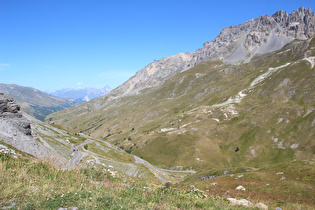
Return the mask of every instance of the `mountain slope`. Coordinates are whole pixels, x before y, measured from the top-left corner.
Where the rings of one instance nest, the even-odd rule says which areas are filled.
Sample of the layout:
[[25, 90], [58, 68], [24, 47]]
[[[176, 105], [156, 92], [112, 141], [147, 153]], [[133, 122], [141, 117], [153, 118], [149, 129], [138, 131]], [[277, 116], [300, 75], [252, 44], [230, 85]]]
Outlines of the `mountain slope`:
[[[156, 165], [167, 168], [184, 169], [194, 168], [198, 170], [210, 167], [246, 166], [259, 167], [279, 162], [289, 161], [295, 159], [314, 159], [314, 143], [313, 139], [315, 122], [314, 115], [314, 60], [315, 52], [314, 39], [295, 40], [285, 45], [279, 50], [263, 54], [255, 54], [239, 63], [231, 63], [219, 56], [219, 60], [213, 60], [216, 54], [206, 57], [208, 61], [200, 62], [190, 69], [183, 71], [177, 66], [188, 61], [189, 53], [182, 54], [162, 59], [164, 65], [172, 68], [157, 70], [148, 77], [138, 75], [146, 75], [144, 70], [139, 71], [134, 77], [107, 95], [91, 101], [48, 116], [48, 119], [95, 137], [101, 138], [141, 157]], [[295, 35], [313, 33], [314, 21], [314, 14], [303, 8], [288, 15], [280, 11], [272, 17], [266, 16], [250, 21], [264, 23], [266, 18], [277, 21], [277, 17], [284, 16], [283, 21], [288, 23], [281, 33], [286, 36], [291, 34], [289, 25], [294, 21], [299, 21], [298, 17], [303, 16], [303, 21], [310, 17], [311, 22], [307, 21], [302, 33], [300, 28], [294, 31]], [[159, 81], [158, 85], [150, 87], [150, 81]], [[224, 30], [216, 39], [220, 40], [224, 33], [232, 28]], [[216, 52], [221, 53], [229, 48], [222, 47]], [[243, 30], [245, 37], [250, 30]], [[167, 71], [174, 68], [173, 74]], [[167, 75], [163, 78], [156, 75]], [[266, 28], [271, 25], [267, 21]], [[234, 28], [242, 28], [242, 24]], [[173, 59], [180, 59], [176, 63]], [[231, 33], [232, 39], [235, 33]]]
[[133, 177], [165, 182], [169, 179], [168, 175], [153, 166], [147, 162], [135, 156], [127, 154], [122, 150], [109, 144], [82, 134], [72, 133], [71, 131], [63, 129], [59, 126], [50, 125], [36, 119], [32, 116], [20, 111], [20, 107], [12, 98], [0, 93], [0, 153], [2, 153], [3, 149], [11, 151], [12, 154], [30, 158], [30, 157], [39, 159], [41, 161], [46, 161], [53, 165], [63, 169], [86, 168], [92, 167], [109, 172], [114, 176], [118, 173], [127, 175]]
[[251, 62], [237, 66], [225, 64], [220, 61], [209, 61], [200, 64], [167, 80], [164, 85], [154, 91], [107, 102], [106, 108], [99, 108], [103, 102], [99, 99], [50, 115], [51, 119], [57, 122], [94, 136], [102, 138], [138, 155], [155, 164], [166, 167], [192, 168], [199, 169], [212, 166], [222, 166], [248, 164], [256, 166], [289, 160], [314, 158], [314, 109], [314, 61], [315, 49], [314, 40], [292, 42], [281, 50], [253, 58]]
[[76, 89], [71, 88], [54, 91], [48, 93], [50, 94], [60, 98], [64, 98], [73, 99], [78, 103], [88, 101], [101, 96], [104, 95], [108, 94], [111, 90], [112, 89], [108, 86], [105, 87], [101, 89], [92, 88], [88, 88]]
[[20, 86], [13, 84], [0, 84], [0, 92], [1, 92], [13, 98], [18, 101], [21, 106], [22, 110], [31, 115], [36, 117], [38, 119], [43, 120], [48, 114], [68, 108], [76, 104], [73, 100], [65, 99], [58, 98], [33, 88]]

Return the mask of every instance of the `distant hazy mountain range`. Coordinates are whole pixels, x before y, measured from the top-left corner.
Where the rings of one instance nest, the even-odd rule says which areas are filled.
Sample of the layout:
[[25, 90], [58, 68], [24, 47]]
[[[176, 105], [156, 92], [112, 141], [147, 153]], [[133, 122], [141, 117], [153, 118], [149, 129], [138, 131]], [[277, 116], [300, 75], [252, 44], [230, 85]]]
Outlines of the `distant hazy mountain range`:
[[36, 89], [29, 87], [25, 87], [14, 84], [0, 84], [0, 92], [5, 94], [10, 97], [14, 98], [21, 107], [21, 110], [35, 117], [40, 120], [44, 120], [45, 116], [51, 113], [63, 110], [77, 104], [74, 100], [70, 99], [62, 99]]
[[29, 87], [25, 87], [14, 84], [0, 84], [0, 92], [5, 94], [15, 99], [20, 106], [21, 106], [21, 110], [35, 117], [40, 120], [43, 120], [47, 115], [73, 106], [79, 103], [87, 101], [105, 95], [110, 92], [111, 88], [107, 86], [101, 89], [90, 88], [78, 89], [66, 89], [55, 91], [50, 93], [46, 93], [42, 91]]
[[105, 95], [111, 91], [111, 89], [109, 86], [105, 86], [105, 87], [100, 89], [92, 88], [84, 88], [80, 89], [68, 88], [60, 90], [53, 91], [51, 92], [47, 92], [50, 94], [56, 96], [60, 98], [64, 98], [73, 99], [78, 103], [89, 101], [95, 98], [97, 98], [103, 95]]

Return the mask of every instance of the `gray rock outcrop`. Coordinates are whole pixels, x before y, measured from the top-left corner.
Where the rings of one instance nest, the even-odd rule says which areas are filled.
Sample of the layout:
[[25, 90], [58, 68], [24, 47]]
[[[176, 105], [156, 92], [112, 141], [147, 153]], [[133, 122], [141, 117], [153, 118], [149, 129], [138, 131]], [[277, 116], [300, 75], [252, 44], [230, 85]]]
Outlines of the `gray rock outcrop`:
[[30, 122], [24, 117], [20, 111], [20, 106], [16, 104], [16, 102], [12, 98], [0, 93], [0, 141], [10, 145], [23, 152], [25, 152], [34, 156], [42, 158], [45, 157], [49, 157], [49, 152], [39, 143], [34, 140], [32, 133]]
[[[17, 105], [13, 99], [1, 93], [0, 94], [0, 119], [1, 121], [11, 125], [11, 127], [13, 127], [17, 129], [22, 135], [31, 136], [31, 129], [30, 124], [26, 118], [24, 118], [20, 112], [20, 107], [18, 104]], [[3, 126], [0, 132], [4, 133], [9, 126], [5, 126], [4, 128]], [[12, 134], [10, 136], [14, 136], [18, 134], [15, 132], [7, 132]]]

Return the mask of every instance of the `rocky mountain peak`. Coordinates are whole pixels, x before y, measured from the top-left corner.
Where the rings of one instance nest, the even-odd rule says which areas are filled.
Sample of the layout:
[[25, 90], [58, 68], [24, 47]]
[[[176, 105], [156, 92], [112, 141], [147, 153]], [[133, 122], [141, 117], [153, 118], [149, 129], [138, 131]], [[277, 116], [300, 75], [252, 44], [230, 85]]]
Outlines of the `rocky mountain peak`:
[[278, 11], [271, 16], [267, 15], [263, 15], [236, 26], [231, 26], [223, 29], [220, 33], [214, 40], [204, 43], [202, 48], [198, 49], [195, 53], [182, 53], [172, 56], [163, 58], [158, 61], [156, 60], [139, 71], [131, 78], [126, 82], [114, 90], [108, 95], [115, 98], [123, 96], [136, 94], [145, 89], [159, 87], [168, 78], [178, 73], [186, 70], [206, 60], [214, 60], [218, 59], [230, 63], [249, 62], [255, 55], [269, 52], [280, 49], [286, 44], [295, 39], [306, 39], [315, 35], [315, 17], [310, 8], [308, 9], [302, 7], [288, 14], [282, 10]]
[[165, 80], [165, 79], [170, 77], [181, 71], [193, 66], [194, 64], [191, 63], [191, 60], [193, 53], [185, 52], [186, 53], [181, 53], [171, 56], [162, 58], [161, 60], [155, 60], [149, 64], [141, 70], [137, 72], [135, 76], [132, 77], [126, 82], [114, 90], [111, 95], [118, 95], [119, 97], [122, 95], [131, 95], [139, 93], [142, 90], [146, 88], [159, 87]]
[[266, 14], [236, 26], [231, 26], [222, 30], [220, 34], [212, 41], [206, 42], [202, 48], [196, 51], [197, 56], [197, 60], [207, 60], [220, 59], [226, 62], [238, 62], [243, 61], [248, 62], [254, 55], [269, 52], [280, 49], [281, 47], [295, 39], [306, 39], [315, 35], [315, 19], [314, 12], [311, 12], [311, 8], [307, 9], [302, 7], [294, 11], [289, 14], [281, 10], [270, 16]]
[[288, 15], [288, 13], [283, 11], [284, 10], [279, 10], [281, 11], [278, 11], [274, 14], [272, 16], [275, 20], [277, 23], [283, 22], [283, 21], [287, 19]]
[[280, 26], [287, 30], [287, 35], [296, 38], [300, 39], [304, 39], [312, 37], [315, 33], [314, 26], [315, 19], [314, 12], [311, 12], [311, 8], [305, 9], [307, 8], [301, 7], [299, 9], [294, 11], [289, 14], [286, 13], [281, 10], [275, 13], [272, 17]]

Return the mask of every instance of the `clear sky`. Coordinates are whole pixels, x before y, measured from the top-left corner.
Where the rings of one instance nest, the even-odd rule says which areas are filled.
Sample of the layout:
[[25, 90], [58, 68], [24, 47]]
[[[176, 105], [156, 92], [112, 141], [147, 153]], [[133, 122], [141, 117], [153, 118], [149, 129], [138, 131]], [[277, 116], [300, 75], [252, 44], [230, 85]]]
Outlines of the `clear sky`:
[[217, 1], [207, 0], [0, 0], [0, 83], [14, 84], [33, 87], [43, 91], [48, 91], [66, 88], [91, 87], [101, 88], [107, 85], [113, 88], [117, 87], [155, 59], [159, 59], [182, 52], [193, 52], [202, 47], [204, 42], [213, 40], [223, 28], [233, 25], [237, 25], [249, 20], [266, 14], [271, 15], [281, 9], [289, 13], [303, 6], [315, 10], [315, 0], [273, 0], [253, 1], [221, 0]]

